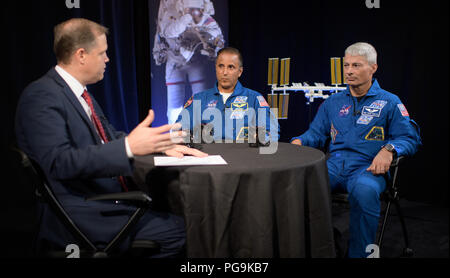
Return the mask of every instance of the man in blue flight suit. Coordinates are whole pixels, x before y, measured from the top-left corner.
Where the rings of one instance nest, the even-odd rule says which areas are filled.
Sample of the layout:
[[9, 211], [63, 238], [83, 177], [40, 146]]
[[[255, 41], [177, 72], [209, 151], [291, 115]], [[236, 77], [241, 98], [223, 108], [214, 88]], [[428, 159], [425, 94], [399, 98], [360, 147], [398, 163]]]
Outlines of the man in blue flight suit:
[[371, 79], [377, 68], [377, 53], [373, 46], [367, 43], [356, 43], [346, 48], [344, 60], [344, 73], [348, 86], [346, 90], [331, 96], [323, 102], [308, 130], [300, 136], [292, 138], [291, 143], [319, 148], [324, 148], [328, 141], [330, 157], [327, 162], [331, 191], [340, 190], [349, 193], [350, 213], [350, 234], [348, 250], [348, 257], [367, 257], [366, 247], [375, 242], [380, 212], [380, 201], [379, 197], [386, 187], [385, 174], [389, 168], [394, 156], [411, 156], [416, 152], [421, 142], [417, 125], [410, 117], [405, 107], [397, 96], [380, 88], [376, 79]]
[[[278, 133], [279, 128], [277, 120], [263, 96], [259, 93], [250, 89], [243, 87], [238, 80], [243, 71], [243, 60], [239, 50], [231, 47], [227, 47], [220, 50], [217, 55], [216, 62], [216, 71], [217, 83], [215, 87], [197, 94], [190, 98], [185, 105], [176, 122], [181, 122], [183, 130], [189, 130], [195, 134], [196, 128], [209, 123], [213, 128], [210, 141], [221, 142], [224, 138], [226, 142], [244, 140], [252, 138], [256, 138], [256, 132], [253, 132], [251, 128], [256, 127], [265, 129], [265, 138], [259, 138], [260, 142], [271, 140], [276, 142], [279, 138]], [[254, 134], [255, 136], [249, 138], [249, 134]], [[206, 142], [210, 143], [206, 137]], [[203, 134], [202, 139], [205, 139]]]

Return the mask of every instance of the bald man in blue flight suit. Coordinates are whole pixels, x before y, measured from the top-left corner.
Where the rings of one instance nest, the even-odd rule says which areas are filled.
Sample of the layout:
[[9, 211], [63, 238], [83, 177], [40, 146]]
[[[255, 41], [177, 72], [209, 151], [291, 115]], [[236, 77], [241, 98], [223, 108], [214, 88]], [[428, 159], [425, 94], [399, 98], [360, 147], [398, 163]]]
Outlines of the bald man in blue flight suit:
[[278, 141], [279, 137], [279, 126], [276, 117], [271, 113], [269, 105], [260, 93], [244, 87], [238, 80], [243, 71], [243, 65], [241, 53], [236, 49], [231, 47], [227, 47], [219, 50], [216, 61], [216, 69], [217, 83], [215, 87], [197, 94], [190, 98], [185, 105], [176, 122], [181, 122], [183, 129], [194, 131], [197, 127], [208, 123], [213, 125], [213, 133], [210, 139], [218, 142], [225, 138], [225, 142], [244, 140], [249, 139], [249, 134], [252, 134], [248, 127], [263, 127], [265, 130], [265, 139], [259, 138], [259, 142]]
[[385, 190], [386, 182], [384, 174], [388, 171], [394, 156], [411, 156], [417, 151], [421, 141], [417, 125], [410, 117], [405, 107], [397, 96], [380, 88], [377, 80], [372, 78], [377, 68], [376, 58], [377, 54], [373, 46], [367, 43], [356, 43], [346, 48], [344, 60], [344, 73], [348, 86], [346, 90], [331, 96], [323, 102], [308, 130], [300, 136], [291, 139], [292, 144], [304, 145], [323, 149], [328, 141], [330, 157], [327, 162], [331, 191], [339, 190], [349, 193], [350, 213], [350, 234], [348, 250], [348, 257], [367, 257], [366, 248], [369, 244], [373, 244], [375, 240], [380, 212], [380, 194]]

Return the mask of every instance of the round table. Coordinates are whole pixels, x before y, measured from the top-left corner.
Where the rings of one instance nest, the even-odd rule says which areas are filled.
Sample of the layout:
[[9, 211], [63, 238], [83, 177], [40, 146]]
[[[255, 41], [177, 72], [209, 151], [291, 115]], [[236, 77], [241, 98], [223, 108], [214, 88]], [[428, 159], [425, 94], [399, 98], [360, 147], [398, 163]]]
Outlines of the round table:
[[331, 210], [330, 191], [325, 156], [321, 151], [308, 147], [279, 142], [273, 154], [261, 154], [259, 148], [251, 148], [247, 143], [221, 144], [202, 144], [201, 150], [211, 155], [221, 155], [228, 164], [222, 165], [155, 167], [153, 161], [154, 155], [136, 157], [134, 179], [140, 187], [152, 196], [155, 209], [167, 210], [185, 217], [187, 238], [187, 255], [192, 258], [197, 257], [241, 258], [250, 257], [334, 257], [335, 253], [331, 220]]

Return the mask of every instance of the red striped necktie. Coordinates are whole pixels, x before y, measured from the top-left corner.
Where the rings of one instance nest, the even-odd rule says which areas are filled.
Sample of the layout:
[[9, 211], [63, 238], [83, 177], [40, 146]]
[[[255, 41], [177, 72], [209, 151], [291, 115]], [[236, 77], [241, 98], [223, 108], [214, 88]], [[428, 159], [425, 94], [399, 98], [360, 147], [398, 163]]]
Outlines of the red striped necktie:
[[[92, 99], [87, 90], [84, 90], [82, 96], [88, 105], [91, 111], [91, 119], [96, 127], [97, 131], [104, 143], [106, 143], [109, 141], [107, 137], [101, 122], [98, 117], [93, 106], [93, 104]], [[118, 178], [123, 189], [127, 192], [128, 190], [125, 179], [123, 176], [119, 176]]]

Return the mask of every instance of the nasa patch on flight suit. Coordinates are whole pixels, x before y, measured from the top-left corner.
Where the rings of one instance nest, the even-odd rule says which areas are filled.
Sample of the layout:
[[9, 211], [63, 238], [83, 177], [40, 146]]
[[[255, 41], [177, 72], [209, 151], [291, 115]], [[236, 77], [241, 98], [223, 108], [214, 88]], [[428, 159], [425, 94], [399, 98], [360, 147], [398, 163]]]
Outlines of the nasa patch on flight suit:
[[246, 103], [248, 98], [247, 96], [238, 96], [234, 99], [233, 103]]
[[236, 140], [244, 140], [248, 139], [248, 127], [242, 127], [239, 132], [237, 136], [236, 135]]
[[246, 111], [248, 110], [248, 103], [246, 102], [241, 103], [239, 102], [233, 102], [232, 104], [231, 102], [231, 107], [232, 111], [240, 110], [245, 112]]
[[236, 110], [231, 112], [230, 119], [235, 119], [240, 120], [238, 119], [243, 119], [245, 115], [245, 111], [241, 110]]
[[373, 126], [371, 130], [369, 132], [365, 137], [366, 140], [379, 141], [383, 141], [384, 139], [384, 131], [383, 127], [375, 126]]
[[234, 102], [232, 103], [231, 104], [231, 108], [232, 112], [230, 116], [230, 119], [243, 119], [248, 109], [248, 104], [247, 102], [241, 103]]
[[193, 101], [193, 96], [191, 96], [185, 104], [184, 107], [185, 108], [189, 107], [192, 103]]
[[217, 106], [218, 100], [212, 100], [207, 104], [207, 108], [215, 108]]
[[373, 102], [370, 106], [370, 107], [375, 108], [383, 109], [383, 108], [387, 103], [387, 101], [383, 100], [377, 100]]
[[364, 106], [362, 112], [360, 113], [364, 116], [371, 117], [379, 117], [382, 109], [374, 107], [366, 106]]
[[338, 133], [338, 132], [335, 128], [333, 124], [331, 124], [331, 127], [330, 134], [333, 144], [335, 141], [336, 137]]
[[357, 124], [361, 124], [368, 125], [371, 121], [374, 118], [369, 116], [363, 115], [362, 115], [358, 118], [357, 123]]
[[353, 105], [342, 105], [344, 106], [340, 109], [339, 114], [339, 116], [342, 117], [347, 116], [349, 113], [349, 111], [352, 106]]

